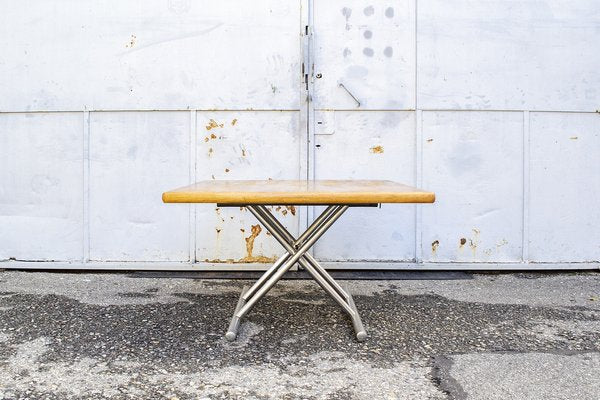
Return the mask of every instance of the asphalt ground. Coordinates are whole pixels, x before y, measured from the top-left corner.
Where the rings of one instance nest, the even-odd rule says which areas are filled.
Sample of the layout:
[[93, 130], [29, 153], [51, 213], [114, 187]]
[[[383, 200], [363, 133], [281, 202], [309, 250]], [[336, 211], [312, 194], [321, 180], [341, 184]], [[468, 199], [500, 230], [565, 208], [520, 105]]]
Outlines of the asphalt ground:
[[370, 337], [363, 344], [354, 341], [352, 325], [341, 309], [312, 280], [282, 280], [243, 320], [238, 340], [229, 343], [223, 337], [245, 280], [192, 279], [108, 273], [54, 273], [7, 271], [0, 273], [0, 399], [462, 399], [600, 399], [600, 273], [562, 273], [464, 274], [464, 279], [346, 280]]

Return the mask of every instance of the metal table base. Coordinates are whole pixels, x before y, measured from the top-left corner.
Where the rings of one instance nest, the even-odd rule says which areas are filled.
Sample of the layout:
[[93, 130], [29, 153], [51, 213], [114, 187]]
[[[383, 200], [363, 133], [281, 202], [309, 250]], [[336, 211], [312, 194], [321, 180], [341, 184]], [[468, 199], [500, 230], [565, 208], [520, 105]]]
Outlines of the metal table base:
[[367, 335], [351, 295], [334, 280], [331, 276], [313, 257], [308, 251], [318, 240], [349, 207], [348, 205], [329, 205], [296, 240], [264, 205], [244, 205], [283, 247], [286, 251], [251, 287], [244, 287], [238, 302], [232, 319], [225, 336], [227, 340], [232, 341], [236, 338], [241, 320], [252, 308], [283, 276], [291, 267], [297, 263], [304, 267], [313, 278], [346, 312], [352, 319], [357, 341], [364, 341]]

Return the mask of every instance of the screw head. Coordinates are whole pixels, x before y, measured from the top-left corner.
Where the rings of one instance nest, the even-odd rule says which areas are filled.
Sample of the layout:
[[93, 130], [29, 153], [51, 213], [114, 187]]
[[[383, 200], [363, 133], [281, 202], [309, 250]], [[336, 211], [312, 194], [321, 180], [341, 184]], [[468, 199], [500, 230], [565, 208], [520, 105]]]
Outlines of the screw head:
[[317, 73], [316, 76], [316, 78], [320, 79], [322, 76], [322, 74], [321, 73]]

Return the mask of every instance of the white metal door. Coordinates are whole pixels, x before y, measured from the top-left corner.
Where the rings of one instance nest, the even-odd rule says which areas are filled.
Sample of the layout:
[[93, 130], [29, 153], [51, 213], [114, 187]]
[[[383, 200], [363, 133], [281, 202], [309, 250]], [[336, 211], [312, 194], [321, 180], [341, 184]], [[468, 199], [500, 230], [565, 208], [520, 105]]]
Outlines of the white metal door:
[[[600, 193], [600, 51], [600, 14], [595, 0], [456, 1], [436, 0], [309, 0], [209, 1], [173, 0], [78, 2], [63, 0], [36, 0], [0, 3], [0, 267], [166, 269], [253, 268], [273, 259], [282, 250], [246, 212], [209, 206], [163, 205], [161, 191], [202, 179], [297, 179], [354, 178], [393, 179], [437, 192], [434, 206], [384, 205], [383, 209], [350, 209], [313, 250], [331, 266], [358, 267], [447, 269], [598, 268], [600, 257], [600, 208], [596, 206]], [[311, 219], [301, 209], [276, 208], [276, 213], [293, 233]]]
[[[389, 179], [415, 185], [415, 38], [414, 1], [353, 1], [313, 1], [313, 33], [314, 65], [312, 106], [314, 113], [310, 124], [314, 158], [311, 167], [314, 179]], [[331, 261], [415, 261], [415, 205], [384, 205], [382, 210], [367, 208], [351, 209], [316, 246], [315, 254], [318, 258]]]
[[[262, 0], [250, 2], [236, 0], [224, 1], [157, 0], [85, 2], [35, 0], [28, 2], [2, 2], [0, 9], [0, 258], [11, 265], [41, 267], [37, 261], [52, 261], [46, 267], [105, 268], [188, 268], [196, 266], [265, 262], [280, 254], [280, 248], [246, 212], [208, 206], [166, 205], [161, 203], [161, 192], [202, 179], [296, 179], [306, 175], [306, 97], [302, 90], [301, 1]], [[294, 208], [275, 210], [292, 233], [297, 230], [299, 215]]]

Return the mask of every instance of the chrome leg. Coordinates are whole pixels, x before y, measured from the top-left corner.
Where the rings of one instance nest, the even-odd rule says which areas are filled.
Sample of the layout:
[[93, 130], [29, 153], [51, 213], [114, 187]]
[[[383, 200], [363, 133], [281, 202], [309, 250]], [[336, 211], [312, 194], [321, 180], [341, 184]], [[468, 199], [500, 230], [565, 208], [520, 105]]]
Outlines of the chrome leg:
[[225, 336], [228, 341], [234, 341], [237, 336], [238, 331], [240, 323], [240, 318], [236, 317], [237, 311], [246, 303], [243, 297], [245, 292], [248, 290], [248, 286], [244, 286], [241, 294], [235, 309], [234, 314], [227, 331]]
[[[288, 249], [288, 253], [283, 255], [268, 269], [246, 293], [243, 297], [246, 301], [256, 293], [256, 292], [272, 275], [291, 254]], [[307, 238], [312, 235], [319, 226], [321, 226], [325, 219], [329, 217], [335, 210], [335, 206], [329, 206], [307, 229], [297, 240], [292, 243], [293, 247], [295, 248]], [[253, 207], [247, 207], [253, 213], [257, 210]], [[272, 215], [265, 209], [267, 213], [272, 217]]]
[[[298, 248], [297, 252], [290, 257], [269, 279], [264, 285], [260, 287], [252, 298], [248, 299], [245, 305], [235, 315], [241, 318], [253, 307], [255, 303], [267, 293], [272, 287], [300, 258], [329, 228], [343, 213], [347, 210], [348, 206], [336, 206], [336, 210], [332, 214], [323, 224], [316, 229], [313, 235], [309, 238]], [[270, 233], [274, 236], [280, 236], [275, 230]], [[248, 209], [253, 210], [254, 206], [247, 206]]]
[[314, 258], [308, 251], [318, 240], [349, 207], [342, 205], [329, 206], [309, 227], [305, 232], [295, 239], [268, 209], [261, 205], [248, 205], [247, 208], [283, 247], [286, 251], [249, 289], [245, 287], [241, 295], [226, 335], [227, 340], [232, 340], [236, 338], [240, 321], [251, 309], [282, 277], [295, 263], [300, 263], [315, 280], [348, 314], [352, 320], [358, 341], [363, 341], [367, 336], [354, 302], [348, 291], [341, 287], [331, 276]]
[[[308, 262], [325, 280], [335, 291], [345, 299], [349, 297], [348, 293], [338, 284], [314, 258], [310, 253], [305, 253], [300, 261], [299, 261], [302, 266], [307, 269], [306, 262]], [[259, 211], [262, 217], [270, 222], [274, 229], [277, 229], [281, 236], [285, 237], [285, 242], [280, 242], [285, 249], [289, 252], [292, 250], [285, 244], [291, 244], [295, 243], [293, 237], [279, 221], [276, 217], [269, 213], [267, 209], [263, 206], [257, 206], [257, 211]], [[256, 216], [259, 221], [264, 224], [266, 223], [261, 220]]]

